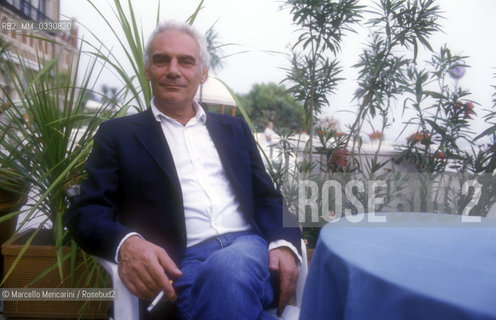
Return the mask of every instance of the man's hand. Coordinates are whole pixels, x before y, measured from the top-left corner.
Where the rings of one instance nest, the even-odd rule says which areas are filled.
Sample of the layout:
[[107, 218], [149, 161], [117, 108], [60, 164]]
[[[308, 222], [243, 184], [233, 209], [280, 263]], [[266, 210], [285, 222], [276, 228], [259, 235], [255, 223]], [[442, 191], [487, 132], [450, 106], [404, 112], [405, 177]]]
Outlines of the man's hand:
[[279, 273], [280, 283], [280, 295], [278, 303], [278, 316], [280, 316], [284, 310], [284, 309], [290, 302], [293, 296], [295, 295], [298, 277], [298, 270], [294, 253], [288, 247], [280, 247], [269, 251], [269, 269]]
[[125, 240], [120, 249], [118, 255], [119, 259], [118, 268], [119, 274], [123, 282], [130, 292], [142, 299], [152, 300], [159, 291], [163, 290], [166, 297], [171, 301], [175, 301], [177, 297], [169, 279], [180, 277], [182, 273], [168, 255], [164, 249], [135, 235]]

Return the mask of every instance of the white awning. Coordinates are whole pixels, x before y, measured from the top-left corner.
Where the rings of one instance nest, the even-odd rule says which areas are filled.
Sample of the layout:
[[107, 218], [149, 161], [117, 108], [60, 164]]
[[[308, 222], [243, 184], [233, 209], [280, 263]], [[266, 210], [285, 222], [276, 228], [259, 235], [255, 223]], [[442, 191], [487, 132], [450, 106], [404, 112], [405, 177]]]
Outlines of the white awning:
[[86, 102], [85, 109], [90, 112], [95, 112], [100, 108], [102, 107], [102, 102], [96, 101], [91, 99]]
[[[209, 76], [206, 82], [199, 88], [195, 97], [195, 100], [201, 103], [214, 104], [228, 106], [236, 106], [235, 102], [228, 90], [221, 81], [214, 77]], [[200, 91], [201, 93], [201, 102], [200, 99]]]

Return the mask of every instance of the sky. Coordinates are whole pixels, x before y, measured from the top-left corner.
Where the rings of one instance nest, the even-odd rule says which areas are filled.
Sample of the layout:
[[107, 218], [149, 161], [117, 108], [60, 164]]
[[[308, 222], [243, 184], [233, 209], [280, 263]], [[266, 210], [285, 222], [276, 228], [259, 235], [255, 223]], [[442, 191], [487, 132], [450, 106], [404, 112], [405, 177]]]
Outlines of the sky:
[[[224, 59], [224, 68], [215, 74], [224, 81], [237, 93], [247, 93], [254, 83], [280, 82], [285, 77], [288, 61], [285, 55], [296, 38], [295, 27], [292, 23], [288, 8], [282, 8], [283, 1], [277, 0], [206, 0], [195, 25], [201, 31], [205, 31], [213, 25], [219, 36], [220, 42], [232, 44], [224, 48], [224, 53], [231, 56]], [[469, 98], [480, 104], [476, 106], [479, 117], [485, 113], [479, 110], [492, 107], [492, 94], [496, 92], [492, 86], [496, 86], [496, 42], [491, 35], [496, 28], [496, 0], [436, 0], [442, 10], [444, 19], [440, 20], [444, 32], [433, 35], [431, 41], [436, 52], [444, 43], [455, 53], [468, 56], [467, 63], [471, 66], [459, 82], [459, 86], [469, 89], [473, 93]], [[356, 71], [351, 66], [358, 61], [358, 57], [365, 45], [368, 33], [367, 29], [361, 27], [356, 34], [350, 34], [343, 40], [343, 48], [338, 57], [344, 70], [342, 76], [346, 78], [339, 86], [336, 94], [330, 96], [330, 106], [324, 110], [324, 116], [330, 115], [340, 120], [342, 127], [351, 122], [357, 109], [356, 102], [352, 101], [353, 92], [357, 89]], [[68, 0], [61, 3], [61, 13], [68, 17], [74, 17], [108, 44], [116, 43], [115, 38], [95, 11], [86, 0]], [[192, 14], [200, 1], [194, 0], [161, 0], [160, 19], [184, 20]], [[131, 0], [146, 36], [154, 29], [157, 13], [157, 0]], [[99, 0], [97, 6], [110, 19], [113, 15], [109, 0]], [[397, 121], [386, 133], [386, 138], [396, 136], [402, 125]], [[107, 85], [119, 86], [113, 77], [105, 75], [102, 79]], [[486, 125], [480, 120], [474, 120], [474, 127], [478, 129]], [[90, 35], [81, 27], [79, 33], [89, 40]], [[361, 4], [372, 6], [373, 0], [362, 0]]]

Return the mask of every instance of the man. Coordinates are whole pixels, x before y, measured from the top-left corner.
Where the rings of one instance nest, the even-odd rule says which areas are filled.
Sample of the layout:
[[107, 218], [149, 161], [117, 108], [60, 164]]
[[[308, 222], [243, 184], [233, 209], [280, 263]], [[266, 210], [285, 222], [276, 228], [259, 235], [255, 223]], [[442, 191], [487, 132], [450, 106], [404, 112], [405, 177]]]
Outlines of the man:
[[[176, 303], [179, 316], [186, 319], [271, 319], [265, 311], [274, 298], [269, 271], [277, 273], [280, 280], [280, 295], [277, 304], [279, 313], [287, 305], [295, 291], [297, 276], [296, 260], [300, 237], [299, 229], [282, 227], [282, 200], [265, 171], [254, 140], [245, 122], [230, 116], [206, 113], [193, 100], [198, 87], [208, 77], [208, 56], [205, 39], [187, 24], [165, 23], [158, 26], [150, 38], [145, 53], [145, 76], [150, 81], [154, 96], [150, 109], [136, 115], [104, 122], [95, 136], [93, 150], [87, 162], [88, 178], [81, 188], [81, 194], [67, 214], [67, 224], [73, 236], [85, 251], [118, 262], [120, 275], [124, 283], [133, 294], [148, 302], [163, 290], [167, 299]], [[151, 316], [142, 310], [142, 319]]]
[[273, 130], [273, 122], [269, 122], [267, 126], [264, 131], [265, 138], [268, 144], [269, 142], [269, 145], [272, 141], [272, 137], [276, 135], [276, 134]]

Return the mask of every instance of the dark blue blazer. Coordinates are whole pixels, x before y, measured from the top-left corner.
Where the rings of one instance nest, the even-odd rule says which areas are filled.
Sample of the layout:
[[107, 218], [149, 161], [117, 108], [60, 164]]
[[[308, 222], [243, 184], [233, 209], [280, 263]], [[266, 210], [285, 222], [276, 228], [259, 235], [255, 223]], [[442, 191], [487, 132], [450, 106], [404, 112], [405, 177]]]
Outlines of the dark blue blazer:
[[[75, 201], [67, 213], [66, 221], [73, 237], [86, 252], [113, 260], [118, 244], [127, 233], [134, 231], [139, 233], [149, 240], [165, 248], [176, 263], [181, 262], [186, 246], [186, 237], [184, 213], [181, 188], [171, 153], [159, 123], [155, 119], [150, 109], [141, 113], [104, 122], [95, 135], [93, 150], [86, 163], [88, 177], [81, 187], [81, 194]], [[283, 227], [283, 214], [282, 197], [274, 188], [271, 180], [266, 172], [255, 142], [247, 124], [243, 120], [230, 116], [212, 113], [207, 113], [207, 127], [217, 149], [228, 178], [240, 204], [242, 212], [251, 222], [253, 226], [268, 242], [279, 239], [289, 240], [296, 248], [300, 247], [300, 229]]]

